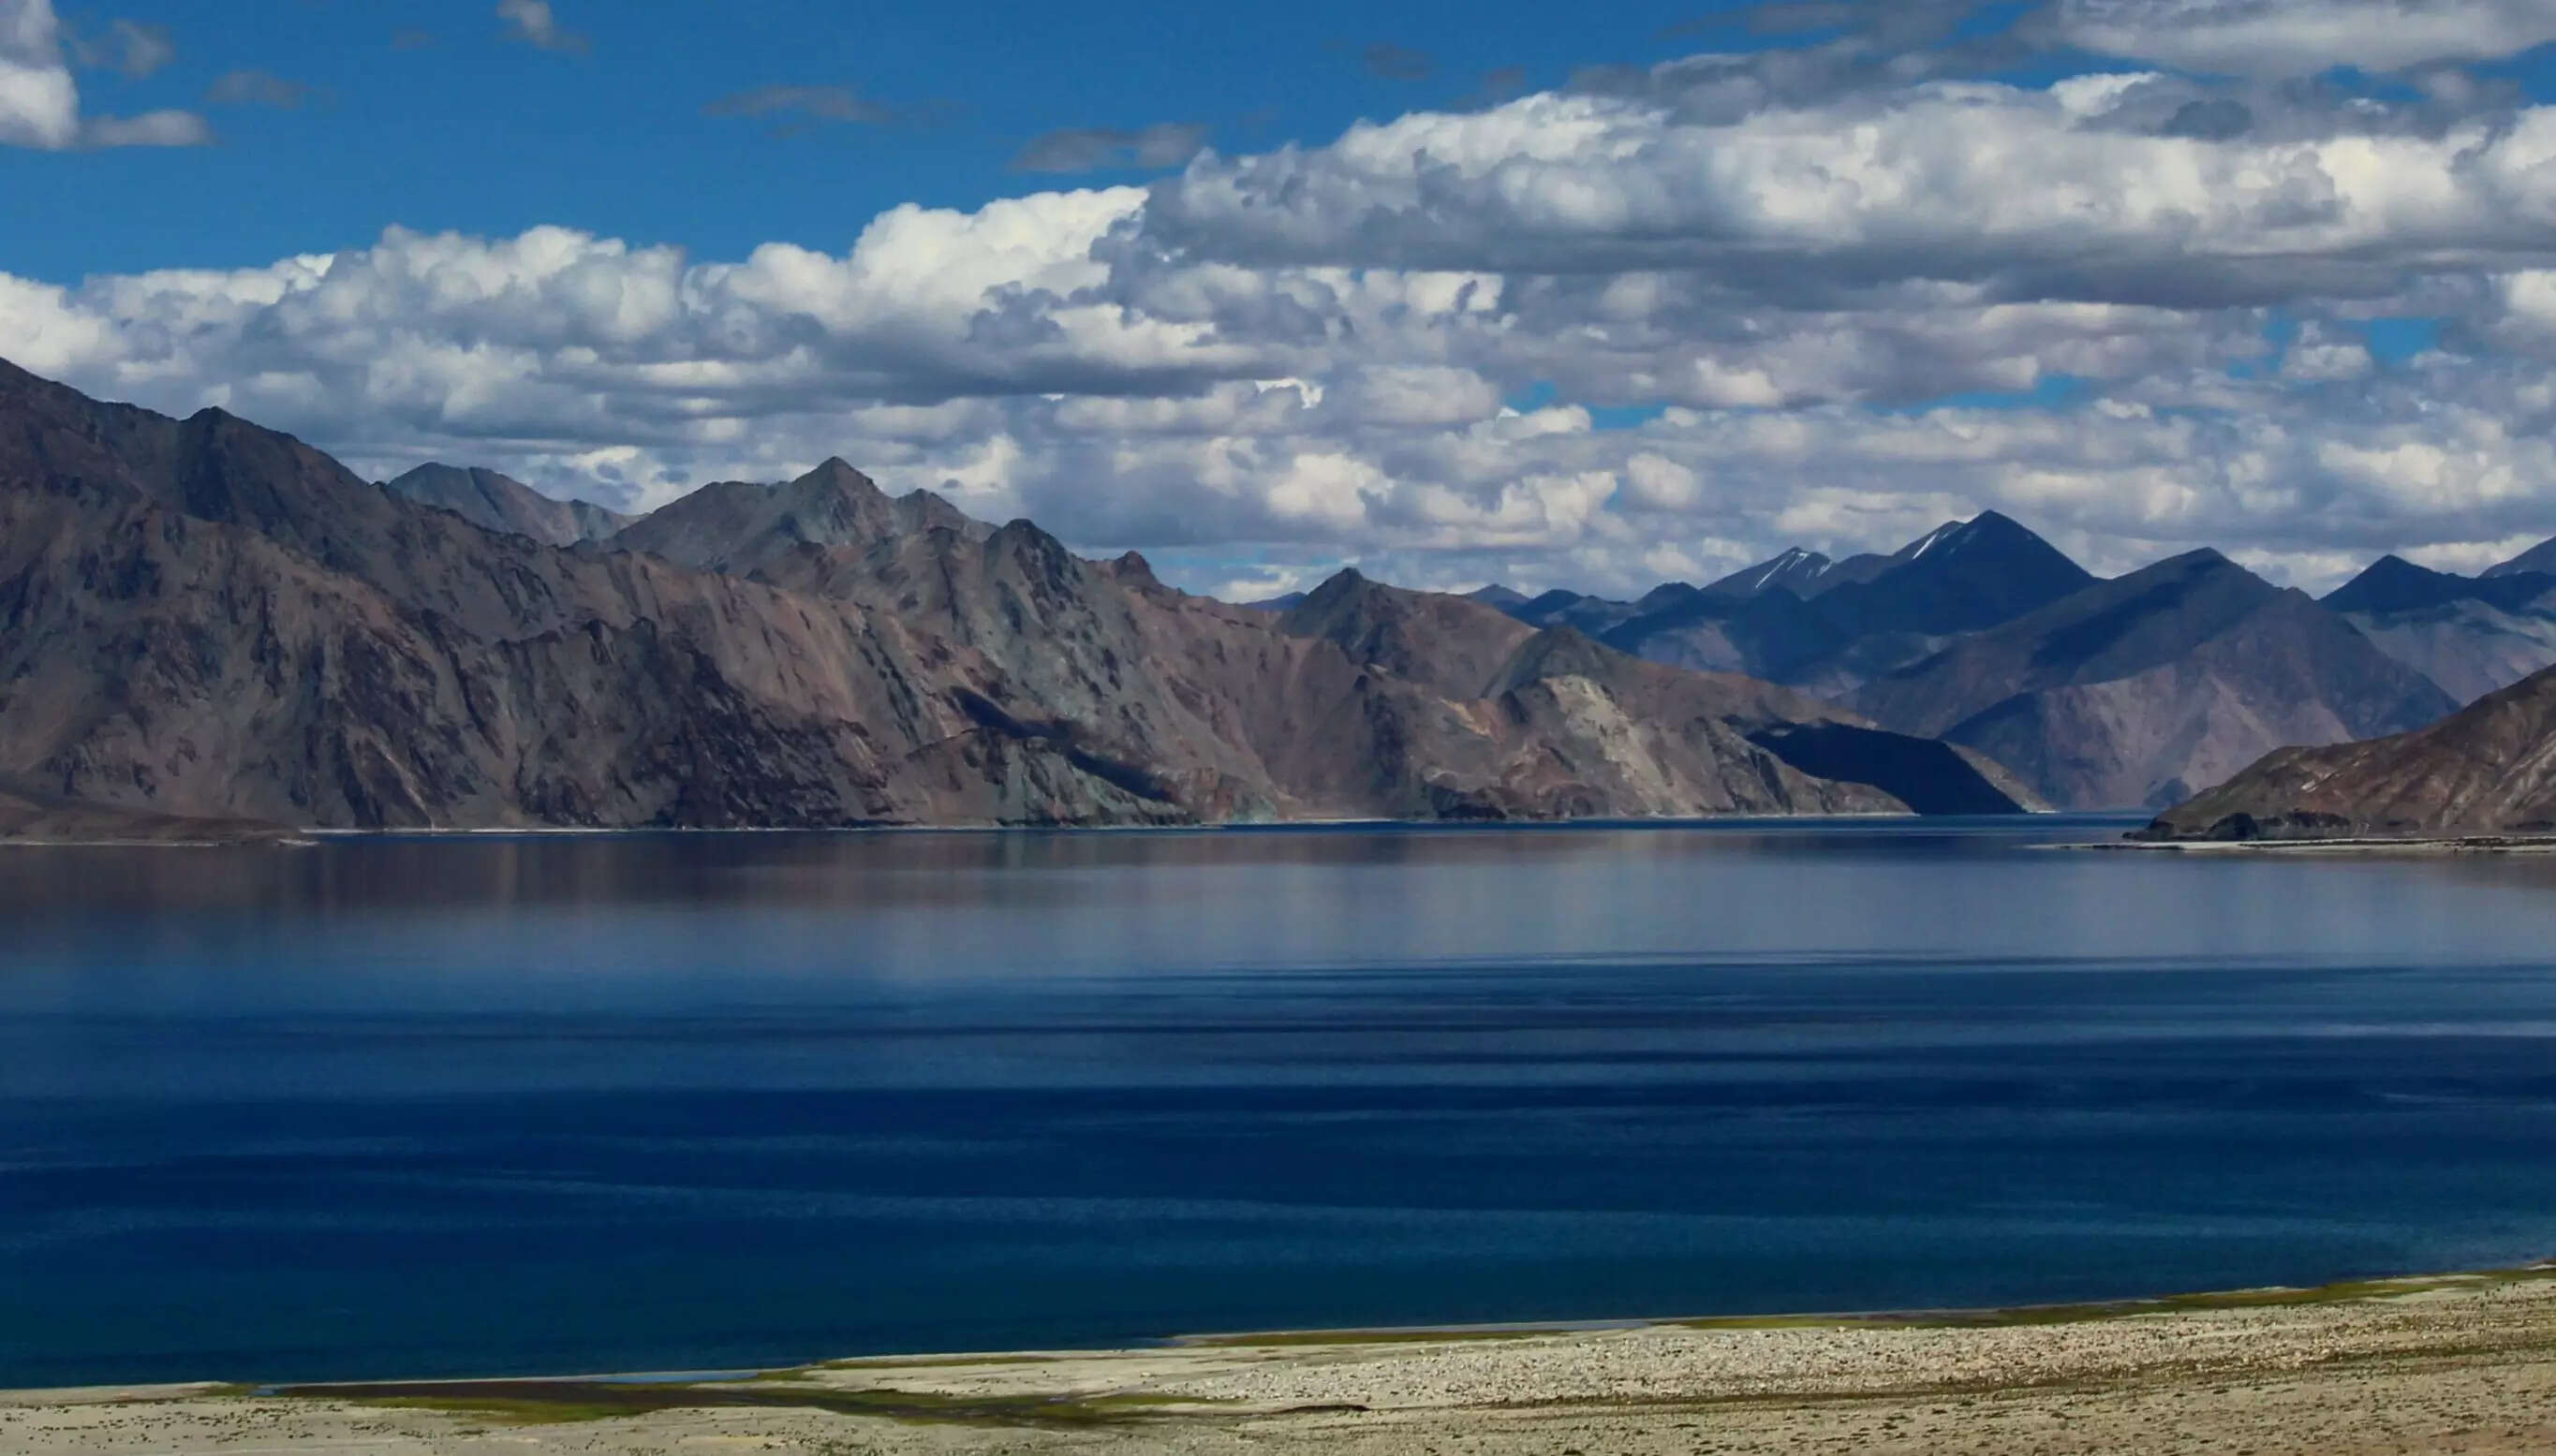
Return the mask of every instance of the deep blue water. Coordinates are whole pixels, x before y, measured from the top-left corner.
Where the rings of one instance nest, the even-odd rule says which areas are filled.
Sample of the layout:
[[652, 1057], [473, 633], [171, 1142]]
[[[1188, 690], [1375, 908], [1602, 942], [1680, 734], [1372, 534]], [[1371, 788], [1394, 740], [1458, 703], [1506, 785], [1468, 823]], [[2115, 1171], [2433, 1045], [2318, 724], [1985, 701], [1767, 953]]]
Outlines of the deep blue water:
[[2521, 1262], [2556, 1250], [2556, 860], [2233, 860], [2030, 849], [2116, 827], [2003, 825], [362, 840], [302, 851], [0, 850], [0, 1386], [177, 1378], [285, 1380], [752, 1366], [873, 1351], [1106, 1344], [1201, 1330], [1953, 1305], [2091, 1297]]

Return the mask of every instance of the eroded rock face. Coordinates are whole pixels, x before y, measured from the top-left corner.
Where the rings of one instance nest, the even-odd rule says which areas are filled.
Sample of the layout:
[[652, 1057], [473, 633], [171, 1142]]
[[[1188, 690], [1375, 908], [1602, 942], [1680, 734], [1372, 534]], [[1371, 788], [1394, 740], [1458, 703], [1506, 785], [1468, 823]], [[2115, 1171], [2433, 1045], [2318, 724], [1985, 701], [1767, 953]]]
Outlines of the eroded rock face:
[[[1540, 634], [1481, 604], [1353, 583], [1332, 592], [1326, 615], [1279, 618], [1166, 589], [1138, 557], [1086, 562], [1028, 521], [988, 528], [926, 493], [893, 500], [839, 460], [780, 486], [714, 485], [598, 543], [564, 548], [371, 486], [304, 444], [211, 410], [183, 422], [85, 398], [0, 364], [0, 774], [47, 800], [124, 812], [326, 826], [1114, 824], [1308, 817], [1469, 817], [1894, 811], [1938, 792], [1833, 756], [1808, 769], [1750, 737], [1790, 724], [1869, 725], [1770, 684], [1640, 664], [1569, 634]], [[1973, 789], [1994, 772], [1967, 758], [1928, 771]]]
[[2556, 667], [2495, 693], [2430, 727], [2386, 738], [2316, 749], [2288, 749], [2269, 755], [2230, 781], [2159, 816], [2144, 833], [2147, 838], [2278, 839], [2556, 833]]

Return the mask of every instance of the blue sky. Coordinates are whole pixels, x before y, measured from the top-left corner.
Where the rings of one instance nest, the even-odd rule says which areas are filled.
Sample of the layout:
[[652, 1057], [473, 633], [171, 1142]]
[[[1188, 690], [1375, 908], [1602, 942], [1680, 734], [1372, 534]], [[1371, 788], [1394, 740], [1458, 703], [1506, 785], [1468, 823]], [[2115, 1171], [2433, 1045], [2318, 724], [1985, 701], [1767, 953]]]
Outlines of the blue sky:
[[497, 467], [548, 491], [645, 510], [711, 478], [777, 479], [841, 454], [892, 488], [938, 489], [981, 517], [1031, 516], [1086, 550], [1144, 549], [1176, 583], [1233, 594], [1283, 591], [1349, 561], [1408, 583], [1639, 590], [1664, 578], [1706, 579], [1797, 544], [1837, 553], [1894, 546], [1949, 518], [1998, 508], [2105, 571], [2210, 544], [2285, 582], [2328, 585], [2384, 550], [2472, 570], [2556, 533], [2556, 13], [2547, 0], [1780, 0], [1759, 4], [1203, 7], [1166, 2], [853, 10], [807, 0], [641, 4], [570, 0], [0, 0], [0, 355], [87, 390], [178, 414], [215, 404], [306, 436], [378, 477], [431, 458]]
[[[815, 0], [558, 4], [558, 23], [587, 42], [582, 53], [535, 49], [477, 0], [248, 0], [214, 9], [197, 0], [124, 0], [58, 9], [74, 34], [108, 36], [117, 18], [165, 28], [177, 50], [168, 65], [137, 79], [103, 68], [83, 77], [91, 105], [123, 114], [167, 107], [203, 110], [221, 141], [211, 148], [0, 155], [0, 267], [51, 281], [168, 266], [243, 266], [364, 242], [390, 225], [501, 235], [546, 222], [731, 257], [772, 239], [839, 250], [878, 212], [903, 201], [958, 208], [1076, 181], [1011, 167], [1031, 140], [1059, 129], [1206, 125], [1215, 146], [1257, 152], [1290, 140], [1325, 141], [1354, 120], [1470, 101], [1498, 70], [1511, 85], [1555, 86], [1586, 64], [1647, 64], [1712, 44], [1765, 45], [1726, 7], [1625, 4], [1588, 7], [1557, 26], [1553, 7], [1515, 1], [1394, 8], [1328, 0], [1271, 8], [1123, 0], [1074, 5], [843, 5]], [[704, 115], [715, 101], [766, 86], [840, 87], [897, 115], [873, 124]], [[207, 104], [207, 88], [237, 70], [257, 70], [313, 89], [297, 106]], [[1110, 168], [1083, 180], [1122, 181], [1138, 172]], [[1708, 22], [1673, 39], [1666, 28]]]

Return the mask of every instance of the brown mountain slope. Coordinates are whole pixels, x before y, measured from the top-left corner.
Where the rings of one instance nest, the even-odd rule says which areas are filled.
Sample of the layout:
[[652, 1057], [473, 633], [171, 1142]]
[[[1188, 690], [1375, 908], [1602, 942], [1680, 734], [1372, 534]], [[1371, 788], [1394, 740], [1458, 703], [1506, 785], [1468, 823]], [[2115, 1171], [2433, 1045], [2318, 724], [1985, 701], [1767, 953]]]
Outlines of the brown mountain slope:
[[583, 500], [558, 500], [543, 495], [520, 482], [494, 471], [429, 462], [384, 483], [384, 489], [421, 504], [447, 510], [486, 530], [518, 534], [556, 546], [607, 538], [625, 527], [631, 519]]
[[2280, 750], [2225, 784], [2158, 817], [2146, 837], [2234, 839], [2556, 832], [2556, 667], [2492, 694], [2433, 726], [2391, 737], [2321, 748]]
[[[1683, 720], [1655, 721], [1595, 677], [1546, 671], [1467, 691], [1504, 644], [1439, 633], [1436, 658], [1397, 672], [1324, 637], [1281, 633], [1269, 616], [1170, 592], [1137, 560], [1084, 562], [1026, 521], [990, 530], [925, 495], [891, 502], [838, 461], [781, 487], [727, 486], [630, 527], [611, 550], [556, 548], [377, 490], [301, 443], [209, 410], [184, 422], [108, 405], [0, 365], [0, 771], [55, 800], [136, 812], [331, 826], [1153, 822], [1350, 815], [1670, 814], [1896, 809], [1909, 800], [1864, 784], [1804, 771], [1732, 736], [1739, 693], [1703, 689]], [[1976, 768], [1937, 765], [1973, 796]]]
[[1168, 590], [1135, 555], [1105, 564], [1083, 561], [1024, 521], [985, 534], [879, 521], [880, 539], [748, 546], [730, 558], [756, 561], [755, 578], [893, 615], [914, 629], [965, 646], [1001, 667], [1006, 687], [1128, 761], [1165, 765], [1190, 795], [1239, 810], [1307, 816], [1522, 817], [1905, 811], [1914, 798], [1979, 811], [2013, 811], [2017, 801], [1986, 786], [1977, 765], [1948, 759], [1881, 785], [1799, 771], [1743, 737], [1753, 728], [1840, 717], [1833, 708], [1762, 683], [1662, 670], [1604, 653], [1616, 667], [1690, 684], [1701, 696], [1675, 705], [1650, 697], [1626, 706], [1627, 684], [1515, 667], [1537, 634], [1491, 607], [1459, 597], [1397, 590], [1344, 571], [1282, 617]]
[[867, 546], [939, 527], [981, 539], [986, 529], [938, 496], [920, 490], [892, 499], [861, 473], [837, 457], [795, 480], [775, 486], [723, 481], [704, 486], [624, 528], [613, 544], [626, 548], [656, 553], [687, 566], [749, 574], [804, 547]]
[[2169, 804], [2190, 794], [2192, 785], [2217, 783], [2283, 743], [2328, 743], [2429, 723], [2456, 706], [2435, 684], [2381, 653], [2347, 623], [2297, 592], [2276, 588], [2213, 551], [2204, 549], [2091, 587], [1866, 684], [1854, 704], [1885, 726], [1977, 748], [2064, 808]]
[[[1491, 721], [1525, 726], [1535, 749], [1512, 764], [1506, 779], [1549, 795], [1593, 797], [1598, 783], [1618, 798], [1671, 802], [1703, 795], [1717, 812], [1775, 812], [1785, 796], [1805, 791], [1794, 780], [1830, 781], [1868, 792], [1862, 798], [1833, 797], [1832, 811], [1908, 806], [1927, 812], [2004, 813], [2044, 805], [1983, 756], [1880, 730], [1861, 719], [1788, 688], [1738, 674], [1688, 671], [1634, 658], [1561, 626], [1522, 635], [1497, 612], [1472, 600], [1390, 588], [1343, 570], [1281, 620], [1283, 628], [1337, 642], [1373, 669], [1392, 672], [1407, 662], [1440, 692], [1488, 700]], [[1505, 644], [1506, 655], [1485, 681], [1479, 667]]]
[[1519, 648], [1538, 631], [1491, 605], [1456, 595], [1402, 590], [1371, 582], [1353, 569], [1341, 570], [1278, 619], [1281, 632], [1333, 641], [1360, 663], [1378, 667], [1450, 698], [1482, 697]]
[[[996, 679], [980, 660], [915, 638], [894, 621], [825, 607], [737, 578], [689, 572], [634, 554], [594, 556], [491, 533], [372, 488], [300, 443], [209, 411], [185, 423], [89, 401], [16, 371], [0, 370], [0, 768], [64, 797], [156, 811], [323, 825], [694, 824], [1187, 819], [1188, 811], [1086, 770], [1053, 738], [989, 735], [954, 692]], [[960, 773], [917, 767], [950, 755], [972, 759]]]

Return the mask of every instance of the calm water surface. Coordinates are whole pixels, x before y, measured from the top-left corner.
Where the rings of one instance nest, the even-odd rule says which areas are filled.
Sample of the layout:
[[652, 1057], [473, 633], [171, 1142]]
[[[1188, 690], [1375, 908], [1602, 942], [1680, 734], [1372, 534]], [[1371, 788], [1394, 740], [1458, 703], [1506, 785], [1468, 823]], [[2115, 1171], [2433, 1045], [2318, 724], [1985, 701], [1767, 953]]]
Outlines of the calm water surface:
[[2040, 822], [1541, 830], [375, 839], [300, 851], [0, 850], [0, 1386], [183, 1378], [275, 1380], [724, 1367], [882, 1351], [1112, 1343], [1200, 1330], [1946, 1305], [2089, 1297], [2510, 1263], [2556, 1252], [2556, 860], [2284, 861], [2046, 852], [2032, 843], [2117, 831]]

